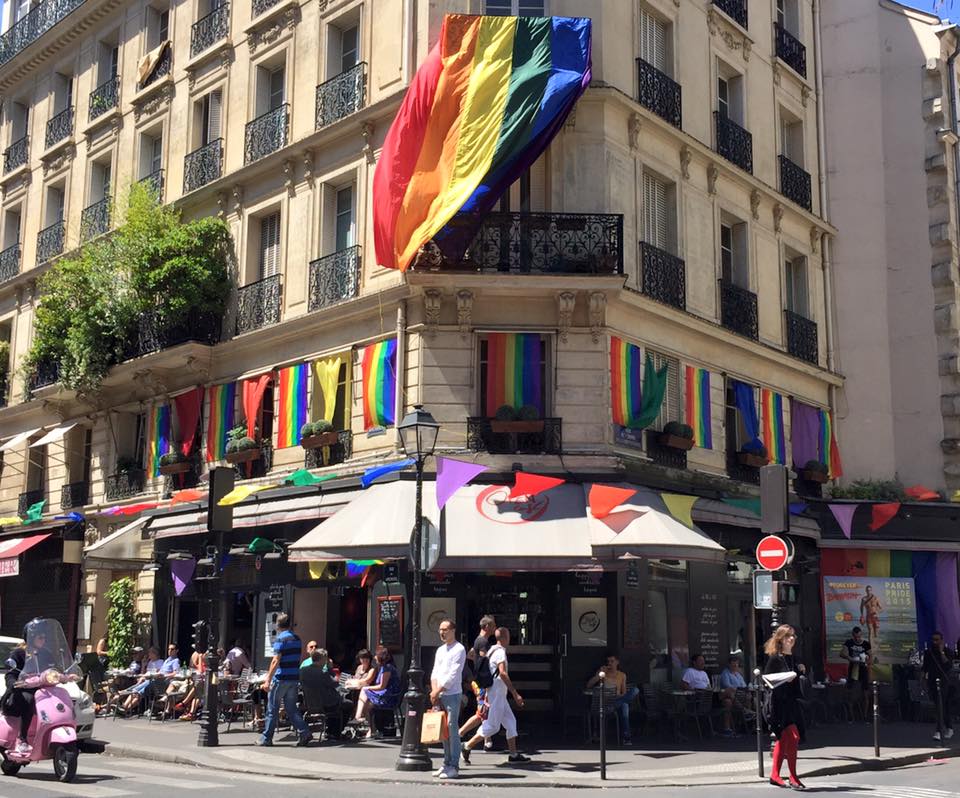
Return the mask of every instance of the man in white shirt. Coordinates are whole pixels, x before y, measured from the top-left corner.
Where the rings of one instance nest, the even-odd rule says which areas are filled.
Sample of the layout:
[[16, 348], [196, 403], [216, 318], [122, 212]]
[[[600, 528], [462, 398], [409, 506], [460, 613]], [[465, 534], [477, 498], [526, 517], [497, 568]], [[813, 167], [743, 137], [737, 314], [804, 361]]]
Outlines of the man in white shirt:
[[462, 694], [463, 669], [466, 659], [466, 652], [462, 644], [456, 641], [455, 634], [456, 626], [452, 619], [444, 619], [439, 626], [439, 633], [442, 644], [436, 651], [431, 678], [431, 687], [430, 700], [432, 705], [441, 707], [447, 714], [448, 737], [443, 743], [444, 756], [443, 765], [435, 774], [441, 779], [452, 779], [458, 777], [460, 752], [459, 713]]
[[237, 639], [231, 649], [227, 652], [224, 665], [226, 670], [230, 675], [239, 676], [245, 668], [251, 668], [250, 662], [242, 647], [242, 641]]
[[710, 684], [709, 677], [705, 670], [705, 657], [701, 654], [695, 654], [691, 659], [691, 666], [683, 673], [682, 680], [684, 689], [689, 690], [710, 690]]

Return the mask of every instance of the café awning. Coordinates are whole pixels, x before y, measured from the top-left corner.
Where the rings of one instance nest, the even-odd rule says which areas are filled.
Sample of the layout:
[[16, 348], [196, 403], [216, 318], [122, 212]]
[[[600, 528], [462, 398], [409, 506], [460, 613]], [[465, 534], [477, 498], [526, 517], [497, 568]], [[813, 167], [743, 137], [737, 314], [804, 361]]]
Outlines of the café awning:
[[29, 448], [37, 448], [60, 440], [72, 429], [76, 426], [78, 422], [71, 422], [53, 428], [40, 438], [29, 445]]
[[51, 533], [45, 533], [24, 537], [17, 537], [0, 540], [0, 559], [11, 559], [17, 557], [39, 543], [49, 537]]
[[0, 451], [8, 451], [17, 447], [41, 429], [39, 428], [35, 428], [20, 433], [8, 439], [0, 445]]
[[111, 534], [84, 549], [84, 565], [89, 568], [109, 568], [137, 563], [147, 562], [150, 558], [141, 554], [142, 546], [141, 530], [149, 519], [145, 517], [141, 517], [123, 526]]

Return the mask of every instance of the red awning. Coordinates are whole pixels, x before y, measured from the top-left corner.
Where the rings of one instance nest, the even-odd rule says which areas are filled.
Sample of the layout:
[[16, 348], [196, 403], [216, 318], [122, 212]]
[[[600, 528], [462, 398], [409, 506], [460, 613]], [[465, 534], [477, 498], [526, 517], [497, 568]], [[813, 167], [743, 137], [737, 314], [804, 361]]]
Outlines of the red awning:
[[42, 541], [49, 537], [51, 533], [46, 533], [27, 537], [15, 538], [11, 538], [0, 540], [0, 559], [10, 559], [18, 556]]

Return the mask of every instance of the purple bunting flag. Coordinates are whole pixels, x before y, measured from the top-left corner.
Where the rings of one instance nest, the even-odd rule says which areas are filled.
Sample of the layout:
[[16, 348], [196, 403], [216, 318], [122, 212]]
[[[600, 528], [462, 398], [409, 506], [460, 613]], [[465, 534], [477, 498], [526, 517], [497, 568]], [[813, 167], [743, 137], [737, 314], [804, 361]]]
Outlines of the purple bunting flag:
[[828, 506], [846, 538], [851, 540], [853, 518], [856, 511], [859, 506], [858, 504], [828, 504]]
[[170, 561], [170, 568], [173, 579], [175, 590], [175, 595], [180, 596], [191, 582], [195, 570], [196, 562], [194, 558], [184, 560], [174, 560]]
[[485, 466], [447, 458], [439, 457], [437, 461], [436, 496], [438, 509], [442, 509], [455, 492], [465, 485], [482, 472], [489, 469]]

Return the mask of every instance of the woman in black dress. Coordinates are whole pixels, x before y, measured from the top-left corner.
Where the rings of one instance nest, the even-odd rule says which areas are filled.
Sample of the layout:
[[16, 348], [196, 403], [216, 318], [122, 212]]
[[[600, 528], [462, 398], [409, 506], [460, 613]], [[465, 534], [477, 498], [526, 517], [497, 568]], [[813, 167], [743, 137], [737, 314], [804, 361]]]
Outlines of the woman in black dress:
[[765, 674], [781, 673], [793, 671], [797, 673], [797, 678], [773, 688], [766, 720], [771, 731], [778, 738], [773, 750], [773, 759], [770, 783], [779, 787], [788, 787], [780, 776], [783, 760], [787, 762], [790, 774], [789, 787], [802, 791], [805, 787], [798, 777], [796, 769], [798, 746], [804, 735], [804, 726], [800, 703], [802, 697], [799, 675], [805, 672], [804, 666], [796, 662], [792, 652], [796, 643], [796, 632], [790, 625], [781, 625], [767, 641], [764, 650], [768, 657]]

